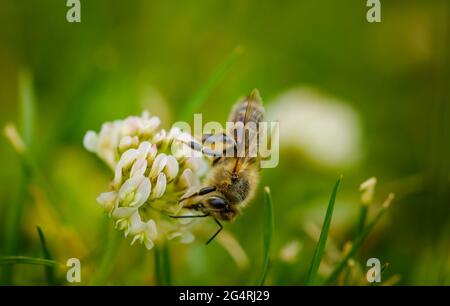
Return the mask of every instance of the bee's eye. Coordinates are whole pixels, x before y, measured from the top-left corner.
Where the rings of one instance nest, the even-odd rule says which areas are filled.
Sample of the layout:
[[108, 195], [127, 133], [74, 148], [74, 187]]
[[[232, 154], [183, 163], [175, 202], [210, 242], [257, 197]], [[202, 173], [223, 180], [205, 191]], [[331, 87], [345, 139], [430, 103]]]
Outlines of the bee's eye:
[[208, 203], [216, 208], [224, 208], [226, 205], [225, 200], [222, 198], [216, 197], [212, 197], [208, 199]]

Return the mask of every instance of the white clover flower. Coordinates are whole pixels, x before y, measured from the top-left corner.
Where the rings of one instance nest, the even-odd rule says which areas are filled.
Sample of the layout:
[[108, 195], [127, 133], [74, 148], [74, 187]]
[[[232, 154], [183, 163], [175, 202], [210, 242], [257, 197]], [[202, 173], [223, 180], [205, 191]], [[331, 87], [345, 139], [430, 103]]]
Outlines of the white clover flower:
[[354, 166], [362, 157], [362, 133], [359, 115], [346, 101], [331, 96], [317, 89], [299, 87], [285, 92], [273, 101], [268, 109], [271, 118], [280, 122], [280, 145], [284, 147], [295, 149], [311, 160], [328, 167]]
[[190, 135], [175, 127], [168, 132], [159, 128], [161, 120], [157, 117], [152, 117], [145, 111], [141, 117], [132, 116], [125, 119], [104, 123], [99, 133], [88, 131], [83, 140], [85, 148], [99, 157], [114, 171], [110, 190], [100, 194], [97, 198], [97, 202], [101, 205], [115, 223], [117, 229], [123, 231], [125, 236], [132, 236], [131, 244], [139, 242], [145, 245], [147, 249], [152, 249], [156, 241], [165, 239], [176, 240], [182, 243], [189, 243], [195, 239], [189, 229], [194, 220], [190, 219], [174, 219], [167, 216], [173, 214], [193, 214], [178, 205], [178, 199], [184, 194], [198, 188], [199, 179], [207, 170], [207, 162], [202, 158], [185, 157], [181, 154], [172, 154], [171, 147], [178, 139], [180, 144], [192, 139]]

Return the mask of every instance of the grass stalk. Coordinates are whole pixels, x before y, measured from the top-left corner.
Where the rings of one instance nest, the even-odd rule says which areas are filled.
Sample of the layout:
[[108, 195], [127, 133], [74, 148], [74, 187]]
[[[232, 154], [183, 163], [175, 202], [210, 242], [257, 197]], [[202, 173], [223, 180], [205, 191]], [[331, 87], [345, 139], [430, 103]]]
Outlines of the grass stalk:
[[[7, 211], [5, 218], [5, 243], [4, 254], [9, 255], [14, 255], [17, 251], [20, 232], [21, 220], [23, 209], [28, 197], [28, 186], [31, 180], [31, 174], [30, 165], [23, 159], [23, 154], [19, 154], [21, 157], [20, 161], [21, 173], [19, 180], [19, 186], [16, 197], [14, 202]], [[18, 139], [27, 147], [31, 145], [34, 121], [34, 105], [33, 88], [31, 75], [28, 72], [24, 71], [19, 74], [19, 86], [18, 90], [19, 96], [19, 119], [22, 129], [22, 139]], [[4, 268], [1, 278], [5, 284], [11, 284], [12, 280], [12, 267], [9, 266]], [[17, 149], [12, 142], [14, 148]]]
[[368, 210], [368, 205], [362, 204], [360, 209], [360, 213], [355, 237], [356, 237], [364, 230], [367, 220]]
[[5, 257], [0, 257], [0, 265], [8, 265], [22, 264], [35, 265], [53, 267], [64, 267], [64, 265], [53, 260], [44, 259], [25, 256], [3, 256]]
[[108, 232], [105, 250], [99, 264], [98, 268], [95, 273], [91, 281], [90, 285], [106, 285], [108, 278], [111, 273], [113, 269], [115, 260], [116, 260], [118, 251], [122, 240], [120, 233], [113, 229], [110, 229]]
[[263, 249], [264, 255], [263, 270], [261, 275], [259, 284], [263, 286], [269, 269], [270, 261], [270, 256], [272, 240], [273, 233], [274, 227], [273, 204], [270, 188], [266, 186], [264, 189], [265, 197], [265, 211], [264, 234], [264, 240]]
[[169, 248], [168, 243], [164, 243], [162, 250], [162, 268], [163, 274], [165, 281], [165, 285], [170, 286], [172, 283], [171, 275], [170, 256]]
[[[43, 253], [45, 259], [49, 260], [53, 260], [53, 258], [48, 248], [46, 241], [45, 236], [42, 230], [39, 226], [37, 226], [37, 230], [41, 245], [41, 246]], [[56, 283], [55, 272], [54, 267], [50, 266], [46, 266], [45, 269], [46, 276], [47, 282], [50, 285], [55, 285]]]
[[168, 243], [164, 243], [154, 247], [154, 258], [155, 284], [158, 286], [169, 286], [172, 284], [171, 273], [170, 258], [170, 254], [169, 250]]
[[324, 254], [326, 244], [330, 227], [331, 222], [337, 193], [342, 177], [340, 177], [336, 183], [334, 187], [329, 201], [327, 210], [321, 231], [319, 240], [316, 247], [313, 257], [306, 280], [305, 284], [310, 285], [314, 284], [319, 267]]
[[160, 248], [158, 247], [160, 246], [155, 246], [154, 249], [154, 273], [155, 283], [157, 286], [161, 286], [164, 285], [163, 276], [162, 276], [161, 257], [162, 257]]

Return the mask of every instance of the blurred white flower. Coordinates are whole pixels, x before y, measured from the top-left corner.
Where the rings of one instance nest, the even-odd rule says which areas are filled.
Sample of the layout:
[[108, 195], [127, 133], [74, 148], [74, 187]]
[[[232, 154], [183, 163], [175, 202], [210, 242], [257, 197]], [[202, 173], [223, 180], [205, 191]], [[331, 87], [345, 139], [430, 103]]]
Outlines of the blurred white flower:
[[21, 154], [25, 152], [26, 148], [26, 146], [23, 140], [16, 127], [13, 123], [7, 123], [4, 127], [4, 136], [8, 139], [12, 146], [17, 152]]
[[170, 151], [171, 144], [181, 136], [184, 141], [191, 136], [174, 127], [167, 133], [164, 129], [159, 129], [160, 121], [158, 117], [152, 117], [145, 111], [141, 117], [132, 116], [125, 119], [104, 123], [99, 134], [88, 130], [83, 141], [86, 149], [98, 155], [114, 172], [110, 190], [99, 195], [97, 201], [115, 222], [116, 228], [124, 232], [125, 236], [133, 236], [131, 243], [140, 242], [150, 249], [154, 246], [156, 240], [166, 239], [171, 240], [176, 239], [182, 243], [189, 243], [195, 238], [189, 230], [192, 220], [183, 219], [182, 221], [168, 217], [171, 213], [183, 214], [190, 213], [178, 205], [178, 198], [189, 189], [197, 188], [201, 171], [196, 171], [207, 168], [207, 162], [202, 158], [175, 156]]
[[280, 142], [282, 147], [288, 147], [300, 150], [309, 158], [323, 165], [332, 167], [352, 165], [358, 161], [361, 155], [361, 129], [358, 114], [344, 101], [326, 95], [316, 90], [305, 88], [297, 88], [284, 93], [273, 101], [267, 112], [272, 119], [280, 122]]

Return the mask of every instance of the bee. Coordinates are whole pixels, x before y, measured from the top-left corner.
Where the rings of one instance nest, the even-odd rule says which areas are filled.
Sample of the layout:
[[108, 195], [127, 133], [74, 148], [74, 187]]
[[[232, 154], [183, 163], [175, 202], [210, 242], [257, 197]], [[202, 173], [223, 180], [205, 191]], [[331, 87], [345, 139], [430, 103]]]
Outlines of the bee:
[[[212, 157], [212, 164], [200, 189], [192, 194], [179, 199], [184, 208], [191, 209], [202, 214], [191, 216], [171, 216], [176, 217], [212, 217], [220, 228], [215, 233], [207, 242], [208, 245], [219, 233], [223, 228], [221, 221], [229, 222], [234, 220], [245, 206], [252, 200], [259, 182], [260, 174], [260, 159], [257, 149], [260, 123], [263, 119], [265, 112], [259, 92], [256, 88], [245, 98], [236, 104], [231, 111], [228, 120], [227, 127], [224, 133], [213, 135], [203, 135], [202, 144], [192, 140], [189, 145], [193, 149], [201, 152]], [[212, 142], [216, 144], [212, 149], [204, 145]], [[217, 150], [217, 144], [222, 143], [222, 151]]]

